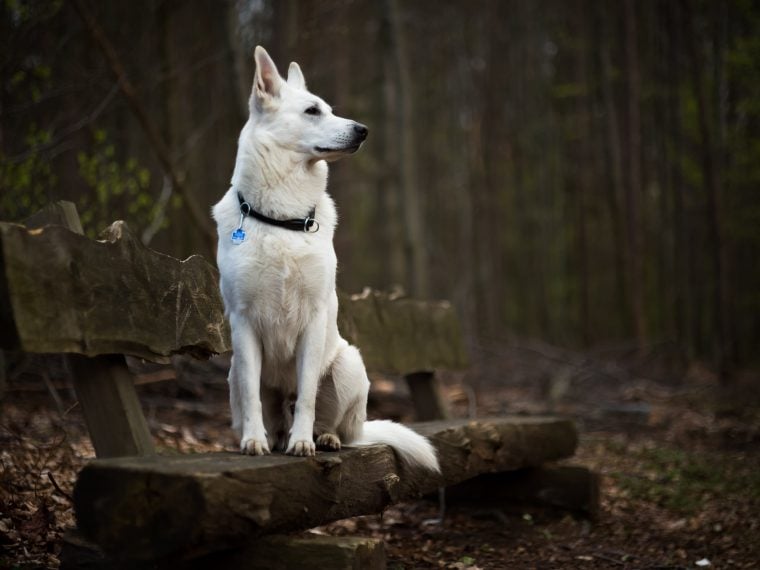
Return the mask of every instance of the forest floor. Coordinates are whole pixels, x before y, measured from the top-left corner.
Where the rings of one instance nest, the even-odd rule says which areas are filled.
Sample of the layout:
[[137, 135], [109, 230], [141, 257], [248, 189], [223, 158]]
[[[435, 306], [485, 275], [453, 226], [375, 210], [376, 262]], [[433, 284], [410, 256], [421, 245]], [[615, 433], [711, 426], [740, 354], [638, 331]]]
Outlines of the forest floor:
[[[450, 569], [567, 568], [664, 569], [701, 568], [760, 568], [760, 399], [758, 378], [748, 374], [738, 377], [732, 390], [721, 388], [715, 376], [699, 366], [684, 367], [674, 376], [648, 365], [622, 365], [620, 361], [557, 351], [541, 345], [495, 351], [466, 374], [443, 376], [446, 394], [456, 416], [508, 413], [557, 413], [575, 418], [582, 435], [576, 456], [566, 463], [586, 466], [600, 473], [602, 480], [601, 515], [593, 522], [571, 513], [535, 506], [496, 505], [488, 510], [450, 506], [441, 524], [430, 524], [438, 515], [438, 503], [422, 501], [397, 504], [379, 515], [342, 520], [310, 532], [378, 537], [385, 540], [389, 569], [443, 568]], [[64, 530], [74, 525], [70, 498], [78, 469], [94, 456], [82, 418], [67, 382], [46, 362], [27, 362], [16, 368], [0, 408], [0, 568], [57, 568]], [[223, 358], [204, 365], [178, 359], [173, 370], [140, 371], [138, 390], [159, 449], [166, 454], [235, 449], [235, 443], [229, 429]], [[374, 380], [370, 411], [373, 415], [409, 420], [411, 409], [402, 382], [379, 378]], [[48, 383], [38, 372], [50, 371]]]

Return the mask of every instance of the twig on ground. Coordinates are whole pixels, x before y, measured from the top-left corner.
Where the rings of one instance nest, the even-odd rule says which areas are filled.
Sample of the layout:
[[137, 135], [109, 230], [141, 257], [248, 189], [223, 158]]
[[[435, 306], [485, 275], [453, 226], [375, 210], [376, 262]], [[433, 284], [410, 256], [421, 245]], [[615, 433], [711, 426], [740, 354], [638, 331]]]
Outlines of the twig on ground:
[[73, 499], [71, 495], [63, 490], [59, 485], [53, 475], [51, 471], [47, 471], [47, 476], [57, 492], [65, 498], [71, 503], [73, 504]]

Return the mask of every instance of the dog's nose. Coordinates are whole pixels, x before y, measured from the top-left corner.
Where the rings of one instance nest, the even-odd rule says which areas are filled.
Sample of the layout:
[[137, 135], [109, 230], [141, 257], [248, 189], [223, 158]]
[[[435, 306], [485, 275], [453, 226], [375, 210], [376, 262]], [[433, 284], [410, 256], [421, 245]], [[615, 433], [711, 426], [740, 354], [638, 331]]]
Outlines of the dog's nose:
[[364, 125], [359, 123], [355, 123], [353, 127], [355, 133], [358, 138], [362, 141], [366, 139], [368, 134], [368, 128]]

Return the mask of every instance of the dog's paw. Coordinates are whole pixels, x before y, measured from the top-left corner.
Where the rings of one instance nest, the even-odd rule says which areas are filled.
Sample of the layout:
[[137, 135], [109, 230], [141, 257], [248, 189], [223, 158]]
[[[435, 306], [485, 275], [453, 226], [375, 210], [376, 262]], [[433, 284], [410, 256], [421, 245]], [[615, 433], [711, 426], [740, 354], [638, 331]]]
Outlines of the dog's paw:
[[310, 440], [291, 440], [288, 446], [286, 453], [290, 455], [301, 456], [314, 456], [316, 453], [316, 447], [314, 442]]
[[242, 439], [240, 445], [241, 453], [249, 455], [267, 455], [271, 453], [266, 439], [261, 440], [250, 438], [248, 439]]
[[326, 450], [331, 451], [337, 451], [341, 449], [341, 443], [340, 439], [336, 434], [330, 433], [323, 433], [317, 438], [316, 443], [317, 448]]

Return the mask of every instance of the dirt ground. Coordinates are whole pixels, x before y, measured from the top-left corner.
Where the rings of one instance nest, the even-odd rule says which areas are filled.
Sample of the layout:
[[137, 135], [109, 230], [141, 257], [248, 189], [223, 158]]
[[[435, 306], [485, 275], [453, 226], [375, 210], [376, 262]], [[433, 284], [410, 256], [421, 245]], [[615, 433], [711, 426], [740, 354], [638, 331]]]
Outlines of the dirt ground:
[[[760, 568], [760, 402], [757, 376], [738, 374], [731, 389], [721, 388], [716, 377], [703, 367], [626, 360], [621, 355], [577, 354], [538, 344], [485, 351], [468, 373], [441, 375], [455, 417], [504, 413], [555, 413], [575, 418], [581, 433], [580, 447], [570, 463], [589, 467], [602, 475], [601, 517], [593, 522], [571, 513], [536, 506], [496, 505], [489, 509], [448, 506], [443, 522], [433, 522], [439, 515], [439, 504], [423, 500], [391, 506], [381, 515], [346, 519], [309, 532], [384, 538], [391, 569], [436, 568], [459, 569], [559, 568], [673, 569], [688, 568]], [[51, 357], [45, 360], [11, 362], [9, 385], [0, 406], [0, 568], [56, 568], [64, 530], [74, 525], [70, 499], [77, 472], [94, 454], [68, 380], [64, 360]], [[152, 431], [162, 453], [179, 453], [235, 449], [226, 402], [225, 360], [221, 358], [203, 364], [178, 358], [172, 370], [137, 367], [138, 390]], [[411, 410], [403, 382], [374, 377], [370, 411], [373, 416], [411, 420]]]

